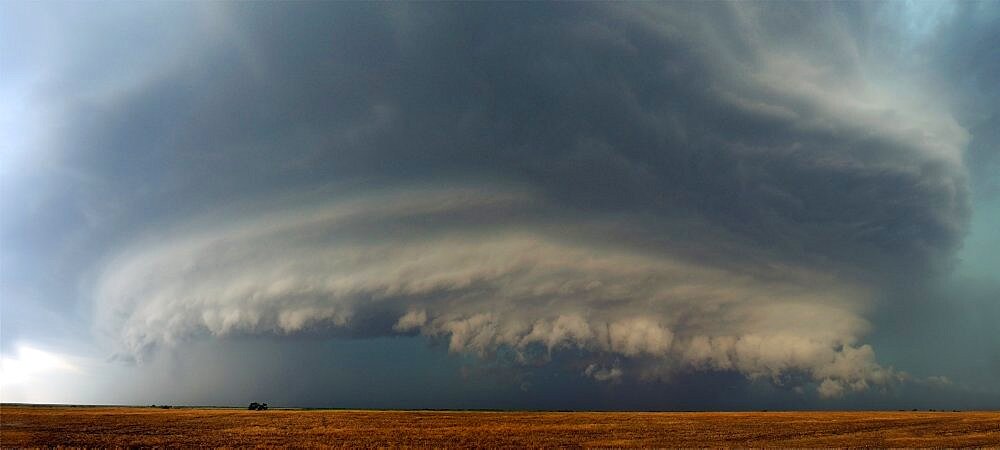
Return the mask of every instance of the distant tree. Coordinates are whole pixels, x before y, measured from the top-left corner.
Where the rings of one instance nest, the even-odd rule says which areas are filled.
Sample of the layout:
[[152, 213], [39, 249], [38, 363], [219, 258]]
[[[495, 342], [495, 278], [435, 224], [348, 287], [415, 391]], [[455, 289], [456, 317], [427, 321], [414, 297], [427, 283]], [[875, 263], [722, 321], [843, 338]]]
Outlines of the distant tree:
[[253, 402], [249, 404], [248, 410], [253, 410], [258, 411], [267, 410], [268, 408], [267, 404], [265, 403], [261, 403]]

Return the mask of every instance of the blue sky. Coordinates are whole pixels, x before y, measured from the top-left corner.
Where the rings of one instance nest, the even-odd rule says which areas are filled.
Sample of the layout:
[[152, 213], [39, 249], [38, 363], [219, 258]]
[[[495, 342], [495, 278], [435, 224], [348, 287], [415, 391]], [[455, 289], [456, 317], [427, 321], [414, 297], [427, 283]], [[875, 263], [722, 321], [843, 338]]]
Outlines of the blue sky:
[[996, 2], [548, 4], [177, 3], [12, 3], [0, 14], [0, 138], [0, 347], [3, 363], [0, 397], [7, 402], [241, 405], [252, 400], [287, 406], [580, 409], [991, 408], [1000, 407], [1000, 275], [1000, 140], [997, 108], [1000, 14]]

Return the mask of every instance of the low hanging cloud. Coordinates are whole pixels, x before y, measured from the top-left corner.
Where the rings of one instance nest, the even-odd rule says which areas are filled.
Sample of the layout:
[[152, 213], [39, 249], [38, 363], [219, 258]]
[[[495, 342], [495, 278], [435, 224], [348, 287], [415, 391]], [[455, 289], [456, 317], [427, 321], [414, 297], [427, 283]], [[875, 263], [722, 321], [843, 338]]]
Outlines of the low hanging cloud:
[[[857, 36], [864, 15], [842, 4], [712, 4], [413, 5], [312, 5], [270, 18], [267, 5], [220, 5], [209, 16], [225, 18], [234, 34], [207, 40], [201, 59], [232, 50], [231, 39], [242, 43], [232, 68], [211, 66], [239, 81], [234, 88], [185, 63], [150, 83], [200, 83], [180, 104], [172, 133], [153, 126], [147, 148], [211, 149], [214, 158], [173, 160], [189, 176], [169, 186], [198, 198], [237, 194], [250, 208], [180, 220], [175, 228], [146, 230], [147, 238], [123, 246], [101, 269], [94, 294], [99, 328], [126, 355], [142, 358], [158, 346], [179, 345], [187, 340], [247, 334], [331, 333], [362, 337], [404, 333], [446, 340], [450, 350], [489, 358], [509, 350], [521, 364], [545, 363], [556, 352], [577, 351], [582, 375], [609, 382], [631, 377], [667, 380], [673, 371], [734, 371], [778, 384], [812, 382], [823, 398], [892, 384], [906, 375], [878, 364], [873, 349], [862, 340], [872, 326], [865, 318], [879, 289], [947, 267], [967, 225], [969, 206], [962, 152], [967, 133], [916, 84], [879, 82], [879, 54]], [[329, 185], [329, 179], [379, 186], [377, 194], [329, 187], [329, 198], [293, 194]], [[274, 36], [254, 26], [266, 15], [280, 30], [302, 21], [301, 34]], [[154, 106], [147, 97], [121, 99], [121, 110]], [[275, 192], [286, 193], [284, 202], [265, 201]], [[296, 60], [301, 50], [317, 64]], [[337, 14], [304, 11], [332, 7]], [[330, 32], [336, 44], [319, 43]]]
[[[540, 209], [545, 203], [521, 193], [457, 189], [441, 191], [414, 190], [337, 204], [267, 213], [239, 222], [228, 222], [190, 234], [166, 235], [119, 256], [108, 267], [98, 287], [100, 322], [127, 354], [142, 357], [159, 345], [178, 345], [191, 339], [251, 334], [281, 335], [342, 330], [371, 335], [414, 333], [447, 338], [450, 350], [489, 358], [501, 349], [513, 350], [522, 362], [562, 350], [584, 350], [596, 361], [614, 357], [664, 362], [673, 370], [736, 370], [750, 377], [779, 381], [786, 371], [804, 371], [823, 386], [822, 395], [832, 392], [833, 386], [859, 388], [889, 383], [902, 375], [877, 365], [871, 348], [858, 342], [870, 325], [862, 318], [868, 289], [815, 271], [772, 263], [764, 267], [721, 267], [632, 247], [609, 244], [580, 231], [586, 224], [547, 221], [539, 226], [502, 220], [476, 226], [438, 226], [457, 217], [481, 217], [500, 210]], [[619, 379], [624, 373], [622, 368], [599, 369], [597, 365], [586, 374], [600, 380]], [[564, 226], [577, 229], [576, 237], [553, 232]]]

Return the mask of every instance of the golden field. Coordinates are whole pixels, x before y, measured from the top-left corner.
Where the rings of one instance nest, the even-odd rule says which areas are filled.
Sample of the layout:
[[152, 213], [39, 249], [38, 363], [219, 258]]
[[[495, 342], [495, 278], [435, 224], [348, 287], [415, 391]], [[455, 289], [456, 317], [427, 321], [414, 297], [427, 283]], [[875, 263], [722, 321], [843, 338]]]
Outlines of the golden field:
[[0, 443], [4, 447], [67, 445], [72, 446], [351, 446], [652, 446], [663, 447], [720, 446], [758, 447], [765, 446], [875, 446], [880, 447], [947, 446], [1000, 446], [1000, 412], [732, 412], [714, 413], [692, 412], [677, 413], [595, 412], [456, 412], [428, 411], [304, 410], [250, 411], [235, 409], [104, 407], [63, 407], [4, 405], [0, 408]]

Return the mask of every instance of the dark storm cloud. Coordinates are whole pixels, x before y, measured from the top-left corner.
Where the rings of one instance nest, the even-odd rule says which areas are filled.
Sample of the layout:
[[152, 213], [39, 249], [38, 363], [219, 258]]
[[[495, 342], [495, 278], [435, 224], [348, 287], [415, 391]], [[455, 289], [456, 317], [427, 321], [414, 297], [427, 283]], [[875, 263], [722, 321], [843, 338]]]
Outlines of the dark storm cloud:
[[689, 215], [704, 219], [746, 239], [798, 258], [820, 257], [857, 266], [926, 265], [947, 256], [961, 236], [967, 204], [959, 152], [965, 134], [943, 113], [908, 110], [894, 98], [885, 98], [859, 74], [865, 61], [850, 34], [851, 15], [825, 3], [784, 9], [752, 5], [712, 4], [677, 7], [586, 5], [432, 5], [414, 6], [332, 5], [220, 7], [197, 52], [188, 52], [138, 89], [118, 95], [102, 109], [92, 104], [77, 104], [71, 115], [92, 118], [66, 139], [92, 151], [76, 153], [74, 165], [87, 167], [125, 186], [160, 176], [167, 196], [226, 198], [251, 191], [344, 179], [383, 180], [500, 179], [527, 182], [559, 202], [590, 211], [639, 211], [655, 217]]
[[997, 107], [1000, 103], [1000, 89], [995, 76], [1000, 72], [1000, 7], [993, 2], [963, 2], [956, 4], [953, 17], [945, 24], [932, 48], [934, 65], [939, 71], [934, 74], [940, 86], [952, 93], [955, 115], [962, 124], [969, 129], [971, 138], [967, 151], [968, 164], [973, 174], [978, 193], [994, 201], [1000, 196], [1000, 112]]
[[107, 248], [93, 286], [98, 327], [127, 355], [210, 336], [301, 333], [344, 328], [362, 336], [410, 332], [448, 340], [451, 350], [489, 357], [511, 350], [518, 365], [549, 360], [563, 350], [580, 350], [579, 374], [608, 382], [627, 376], [667, 380], [689, 370], [733, 372], [782, 384], [814, 383], [822, 397], [891, 384], [905, 375], [879, 365], [864, 338], [874, 291], [948, 265], [966, 229], [969, 204], [962, 153], [968, 134], [919, 84], [882, 82], [876, 74], [890, 73], [870, 11], [858, 4], [342, 4], [200, 5], [175, 19], [185, 29], [145, 32], [174, 43], [167, 52], [155, 45], [122, 51], [144, 55], [101, 89], [79, 78], [41, 94], [63, 131], [50, 147], [56, 161], [79, 175], [60, 182], [104, 234]]
[[996, 363], [1000, 354], [1000, 337], [990, 324], [1000, 321], [1000, 287], [998, 275], [1000, 240], [1000, 168], [1000, 84], [996, 81], [1000, 61], [1000, 5], [995, 2], [919, 3], [904, 21], [911, 24], [923, 22], [935, 25], [925, 28], [909, 26], [903, 31], [910, 34], [925, 34], [926, 39], [918, 45], [900, 48], [892, 58], [910, 74], [928, 80], [927, 88], [943, 95], [943, 103], [970, 135], [963, 157], [968, 168], [973, 210], [970, 232], [957, 256], [959, 261], [953, 271], [910, 281], [884, 293], [887, 298], [877, 312], [869, 316], [876, 326], [869, 340], [884, 360], [921, 375], [946, 375], [954, 382], [938, 394], [928, 395], [929, 401], [937, 401], [946, 396], [993, 398], [972, 404], [987, 405], [996, 402], [996, 380], [1000, 373]]

